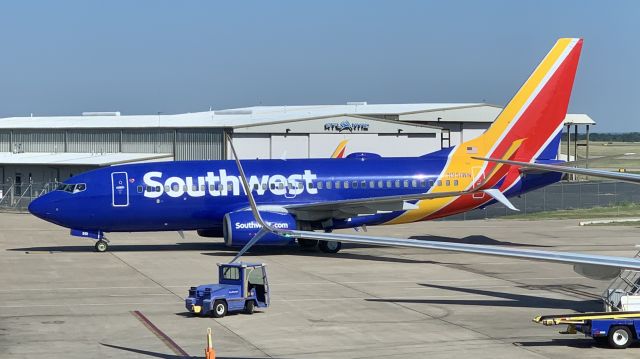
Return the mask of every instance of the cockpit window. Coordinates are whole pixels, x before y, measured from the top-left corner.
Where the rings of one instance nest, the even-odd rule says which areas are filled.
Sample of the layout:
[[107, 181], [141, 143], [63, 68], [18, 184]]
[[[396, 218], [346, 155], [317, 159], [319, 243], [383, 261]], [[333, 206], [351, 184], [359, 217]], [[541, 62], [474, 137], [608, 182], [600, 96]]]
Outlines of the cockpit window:
[[56, 190], [61, 191], [72, 193], [76, 193], [81, 192], [86, 190], [86, 183], [70, 184], [61, 183], [57, 186]]

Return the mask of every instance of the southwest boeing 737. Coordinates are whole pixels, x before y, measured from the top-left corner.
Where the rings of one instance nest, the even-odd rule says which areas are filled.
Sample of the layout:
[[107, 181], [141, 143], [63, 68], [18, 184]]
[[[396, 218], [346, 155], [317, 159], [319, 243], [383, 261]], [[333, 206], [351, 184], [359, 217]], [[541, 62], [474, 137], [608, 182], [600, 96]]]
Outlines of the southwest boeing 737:
[[558, 41], [484, 134], [461, 145], [413, 158], [383, 158], [375, 154], [361, 153], [337, 159], [246, 160], [206, 161], [186, 161], [121, 165], [94, 170], [70, 178], [53, 191], [34, 200], [29, 207], [31, 213], [48, 221], [71, 229], [71, 234], [96, 240], [96, 250], [107, 250], [106, 232], [179, 231], [195, 230], [204, 237], [222, 237], [228, 246], [244, 247], [239, 256], [253, 244], [284, 246], [297, 243], [305, 247], [318, 246], [324, 252], [338, 252], [342, 242], [349, 242], [438, 249], [517, 257], [610, 268], [640, 268], [637, 260], [622, 258], [526, 250], [505, 249], [487, 246], [335, 234], [330, 232], [336, 229], [415, 222], [440, 218], [483, 207], [498, 201], [513, 209], [508, 198], [560, 181], [561, 173], [542, 172], [523, 175], [517, 166], [486, 160], [492, 159], [550, 165], [560, 162], [556, 159], [561, 134], [582, 46], [582, 40], [567, 38]]

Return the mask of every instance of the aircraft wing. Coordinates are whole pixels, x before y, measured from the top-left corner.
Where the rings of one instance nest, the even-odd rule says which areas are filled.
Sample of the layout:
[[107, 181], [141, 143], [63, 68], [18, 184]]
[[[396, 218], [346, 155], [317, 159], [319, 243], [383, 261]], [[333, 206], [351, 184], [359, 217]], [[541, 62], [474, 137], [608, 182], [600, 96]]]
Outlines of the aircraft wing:
[[458, 252], [516, 258], [570, 264], [577, 266], [595, 266], [604, 270], [608, 268], [626, 269], [640, 271], [640, 259], [630, 258], [565, 252], [558, 252], [526, 249], [506, 248], [496, 246], [459, 243], [440, 242], [436, 241], [404, 239], [388, 237], [378, 237], [356, 234], [341, 234], [306, 231], [270, 229], [276, 234], [298, 238], [303, 238], [330, 241], [385, 246], [417, 248]]
[[408, 210], [418, 208], [412, 201], [451, 197], [454, 197], [479, 192], [485, 192], [511, 209], [517, 210], [499, 190], [495, 189], [489, 189], [483, 190], [474, 189], [467, 191], [459, 191], [432, 193], [428, 193], [375, 197], [327, 201], [291, 205], [283, 206], [287, 211], [295, 215], [298, 219], [305, 220], [319, 220], [331, 218], [337, 219], [342, 218], [347, 218], [359, 215], [364, 215], [386, 213], [394, 211]]
[[446, 243], [434, 241], [428, 241], [359, 235], [353, 235], [282, 229], [274, 228], [263, 220], [248, 183], [246, 176], [232, 144], [230, 144], [240, 173], [241, 181], [248, 199], [254, 218], [262, 228], [238, 253], [230, 262], [235, 262], [252, 246], [267, 233], [296, 238], [304, 238], [328, 241], [335, 241], [373, 245], [430, 249], [506, 257], [572, 264], [576, 272], [594, 279], [610, 279], [618, 275], [622, 269], [640, 271], [640, 260], [630, 258], [562, 252], [509, 248], [504, 248], [493, 246], [458, 243]]
[[638, 184], [640, 184], [640, 175], [636, 174], [615, 172], [603, 170], [568, 167], [560, 165], [539, 164], [535, 163], [523, 162], [490, 158], [484, 158], [478, 157], [477, 159], [504, 164], [522, 167], [524, 169], [532, 169], [546, 171], [566, 173], [584, 175], [608, 179], [618, 180]]

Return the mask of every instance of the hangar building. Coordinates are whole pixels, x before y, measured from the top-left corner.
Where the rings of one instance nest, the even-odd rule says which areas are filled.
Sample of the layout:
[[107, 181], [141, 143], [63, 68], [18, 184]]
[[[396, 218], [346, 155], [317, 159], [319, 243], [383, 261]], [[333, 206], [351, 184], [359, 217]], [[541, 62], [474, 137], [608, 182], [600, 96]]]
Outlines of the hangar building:
[[[224, 134], [230, 134], [241, 157], [254, 159], [328, 157], [342, 139], [348, 139], [347, 152], [374, 152], [386, 156], [417, 156], [455, 145], [479, 135], [491, 124], [502, 109], [497, 106], [481, 103], [427, 104], [368, 104], [364, 102], [350, 102], [344, 105], [291, 106], [264, 106], [168, 115], [122, 115], [118, 112], [87, 112], [79, 116], [13, 117], [0, 119], [0, 175], [3, 180], [0, 190], [0, 206], [7, 193], [17, 196], [31, 195], [34, 183], [45, 184], [63, 180], [77, 173], [99, 167], [125, 163], [172, 160], [213, 160], [230, 158]], [[573, 124], [595, 124], [586, 114]]]

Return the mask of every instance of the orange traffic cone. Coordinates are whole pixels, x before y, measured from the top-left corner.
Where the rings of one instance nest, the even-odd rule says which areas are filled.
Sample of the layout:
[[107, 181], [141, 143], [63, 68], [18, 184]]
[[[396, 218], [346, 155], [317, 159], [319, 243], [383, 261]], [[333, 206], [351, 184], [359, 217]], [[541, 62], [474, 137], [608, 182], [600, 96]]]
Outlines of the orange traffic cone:
[[205, 349], [205, 358], [208, 359], [215, 359], [215, 351], [212, 345], [212, 333], [211, 328], [207, 328], [207, 345]]

